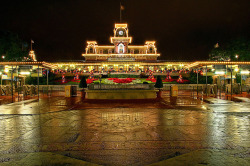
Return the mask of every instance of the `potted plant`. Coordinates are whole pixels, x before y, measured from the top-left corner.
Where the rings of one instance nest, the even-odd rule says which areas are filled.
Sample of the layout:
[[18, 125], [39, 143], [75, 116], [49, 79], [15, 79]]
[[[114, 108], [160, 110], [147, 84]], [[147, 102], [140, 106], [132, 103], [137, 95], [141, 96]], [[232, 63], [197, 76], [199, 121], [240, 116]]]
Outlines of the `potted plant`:
[[160, 89], [159, 90], [157, 94], [157, 98], [161, 98], [163, 85], [162, 80], [160, 76], [157, 76], [157, 78], [156, 82], [154, 86], [156, 89]]
[[79, 88], [82, 88], [81, 93], [81, 97], [84, 98], [85, 98], [85, 90], [87, 87], [87, 85], [86, 78], [83, 76], [79, 84]]

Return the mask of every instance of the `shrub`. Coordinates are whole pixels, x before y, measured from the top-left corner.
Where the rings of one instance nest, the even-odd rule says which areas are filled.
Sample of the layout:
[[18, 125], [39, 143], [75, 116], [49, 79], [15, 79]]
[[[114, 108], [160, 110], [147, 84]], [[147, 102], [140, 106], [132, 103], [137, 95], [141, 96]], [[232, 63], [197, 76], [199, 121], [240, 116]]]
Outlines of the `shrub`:
[[160, 76], [157, 76], [157, 80], [155, 86], [153, 87], [158, 88], [163, 88], [163, 85], [162, 80]]
[[144, 72], [140, 74], [139, 78], [147, 78], [148, 77]]
[[83, 76], [79, 84], [79, 88], [87, 88], [87, 84], [85, 76], [84, 78]]
[[[187, 79], [189, 80], [191, 84], [196, 84], [197, 82], [197, 73], [194, 73], [193, 70], [190, 74], [190, 77]], [[202, 76], [199, 72], [198, 77], [198, 83], [201, 84], [206, 84], [206, 76]], [[212, 76], [207, 76], [207, 82], [208, 84], [212, 84], [213, 83], [213, 79]]]
[[237, 84], [241, 83], [241, 74], [238, 74], [237, 72], [236, 77], [236, 83], [239, 83]]
[[111, 75], [110, 73], [109, 78], [137, 78], [140, 76], [136, 75], [124, 74], [113, 74]]
[[143, 84], [150, 84], [147, 82], [143, 82]]

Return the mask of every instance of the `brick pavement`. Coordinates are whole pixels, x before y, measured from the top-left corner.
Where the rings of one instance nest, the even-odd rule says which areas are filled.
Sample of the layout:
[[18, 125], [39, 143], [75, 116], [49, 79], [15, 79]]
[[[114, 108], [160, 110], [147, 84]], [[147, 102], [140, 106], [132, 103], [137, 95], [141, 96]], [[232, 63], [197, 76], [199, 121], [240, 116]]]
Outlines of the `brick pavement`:
[[198, 100], [187, 98], [166, 98], [147, 103], [126, 101], [120, 104], [113, 101], [108, 102], [82, 101], [78, 98], [53, 97], [42, 99], [38, 102], [32, 102], [24, 104], [7, 105], [0, 106], [0, 165], [43, 165], [45, 161], [49, 164], [53, 164], [68, 163], [72, 165], [96, 163], [102, 165], [145, 165], [149, 164], [160, 165], [171, 164], [176, 163], [176, 165], [225, 165], [245, 165], [249, 163], [250, 133], [250, 122], [249, 103], [235, 103], [224, 105], [210, 105]]

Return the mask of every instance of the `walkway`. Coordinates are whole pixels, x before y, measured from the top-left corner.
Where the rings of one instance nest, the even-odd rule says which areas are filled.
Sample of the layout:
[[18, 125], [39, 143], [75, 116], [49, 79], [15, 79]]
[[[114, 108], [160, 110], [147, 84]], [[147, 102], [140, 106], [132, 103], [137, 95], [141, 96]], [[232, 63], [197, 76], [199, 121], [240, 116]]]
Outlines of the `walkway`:
[[250, 115], [250, 104], [246, 102], [233, 102], [220, 105], [205, 103], [199, 100], [188, 98], [165, 98], [161, 100], [144, 101], [123, 101], [123, 103], [115, 101], [104, 101], [86, 100], [82, 101], [79, 97], [70, 98], [60, 97], [54, 97], [50, 98], [43, 98], [38, 101], [33, 100], [23, 103], [17, 103], [0, 106], [0, 165], [58, 165], [67, 163], [70, 165], [144, 165], [164, 165], [168, 164], [177, 165], [233, 165], [235, 164], [244, 166], [249, 165], [250, 158], [249, 154], [250, 150], [250, 123], [249, 119]]

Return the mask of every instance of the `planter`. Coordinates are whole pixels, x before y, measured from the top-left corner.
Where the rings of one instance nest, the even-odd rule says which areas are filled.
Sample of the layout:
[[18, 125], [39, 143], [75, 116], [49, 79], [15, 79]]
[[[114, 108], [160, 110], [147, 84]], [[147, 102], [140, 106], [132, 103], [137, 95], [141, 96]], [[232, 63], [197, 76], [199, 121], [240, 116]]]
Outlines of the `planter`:
[[157, 98], [162, 98], [162, 89], [158, 89], [159, 91], [157, 93]]
[[84, 89], [82, 90], [81, 91], [81, 96], [84, 100], [85, 99], [86, 93]]
[[131, 90], [125, 89], [127, 90], [86, 90], [86, 98], [89, 99], [155, 99], [156, 97], [156, 92], [157, 94], [158, 90], [137, 90], [133, 89]]

